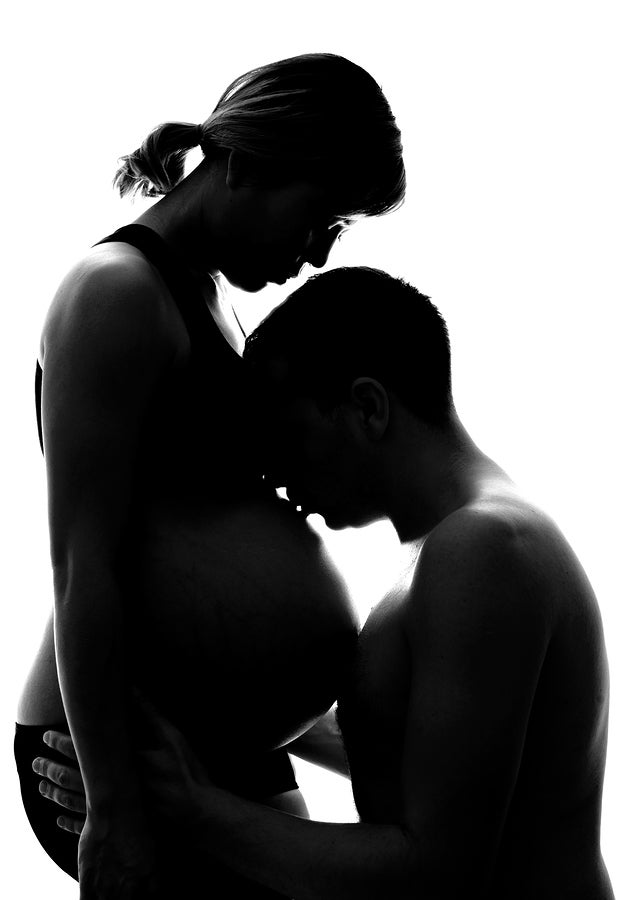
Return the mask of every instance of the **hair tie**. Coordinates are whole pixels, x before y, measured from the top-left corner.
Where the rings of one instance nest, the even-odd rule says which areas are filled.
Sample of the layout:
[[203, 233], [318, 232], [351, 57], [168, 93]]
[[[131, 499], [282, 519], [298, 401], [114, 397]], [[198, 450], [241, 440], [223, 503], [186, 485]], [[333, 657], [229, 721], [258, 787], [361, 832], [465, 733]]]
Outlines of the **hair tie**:
[[196, 144], [201, 146], [204, 136], [204, 129], [202, 124], [198, 124], [196, 127]]

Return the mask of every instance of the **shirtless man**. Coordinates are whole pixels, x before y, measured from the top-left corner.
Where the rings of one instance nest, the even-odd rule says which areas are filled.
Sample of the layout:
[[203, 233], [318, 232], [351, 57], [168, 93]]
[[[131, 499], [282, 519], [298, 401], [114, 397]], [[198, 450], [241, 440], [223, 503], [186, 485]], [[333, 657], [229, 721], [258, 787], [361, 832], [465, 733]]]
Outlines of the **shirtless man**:
[[[357, 663], [340, 699], [339, 715], [360, 823], [332, 824], [301, 819], [243, 800], [208, 783], [182, 739], [162, 720], [158, 726], [163, 746], [145, 757], [157, 809], [188, 842], [190, 860], [211, 856], [264, 885], [296, 898], [489, 898], [493, 900], [607, 900], [614, 896], [600, 851], [599, 832], [608, 717], [608, 676], [601, 619], [594, 594], [576, 556], [552, 520], [522, 495], [503, 470], [479, 450], [461, 424], [451, 399], [448, 337], [444, 321], [428, 299], [403, 282], [372, 269], [340, 269], [312, 278], [267, 318], [248, 341], [246, 355], [265, 395], [274, 477], [304, 513], [319, 512], [331, 529], [359, 526], [387, 515], [414, 556], [412, 567], [370, 615], [361, 634]], [[72, 773], [40, 760], [37, 769], [53, 781]], [[50, 798], [63, 799], [54, 784], [46, 783]]]

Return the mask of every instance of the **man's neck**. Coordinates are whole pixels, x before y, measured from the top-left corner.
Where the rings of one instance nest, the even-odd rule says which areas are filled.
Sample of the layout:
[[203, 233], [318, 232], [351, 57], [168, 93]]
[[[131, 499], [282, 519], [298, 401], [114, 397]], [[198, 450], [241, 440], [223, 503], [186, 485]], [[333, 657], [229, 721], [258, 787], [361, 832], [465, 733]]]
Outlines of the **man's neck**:
[[476, 446], [456, 417], [451, 426], [441, 430], [423, 427], [405, 440], [399, 450], [394, 472], [388, 479], [388, 493], [389, 505], [387, 513], [402, 542], [422, 540], [441, 522], [454, 512], [478, 499], [498, 483], [511, 484], [506, 474]]

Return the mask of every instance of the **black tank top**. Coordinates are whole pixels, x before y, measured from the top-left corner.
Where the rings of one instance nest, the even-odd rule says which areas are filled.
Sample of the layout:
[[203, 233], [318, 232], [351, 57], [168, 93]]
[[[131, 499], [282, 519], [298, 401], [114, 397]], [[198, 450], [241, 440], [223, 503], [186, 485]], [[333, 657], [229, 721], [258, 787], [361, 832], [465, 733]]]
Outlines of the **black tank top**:
[[[170, 495], [173, 503], [226, 499], [230, 502], [258, 497], [272, 497], [276, 502], [276, 494], [262, 479], [255, 434], [253, 390], [245, 363], [224, 337], [184, 264], [162, 238], [146, 226], [130, 225], [119, 229], [98, 243], [122, 241], [138, 248], [160, 272], [179, 310], [188, 331], [191, 347], [190, 357], [186, 366], [164, 373], [147, 411], [141, 431], [135, 495], [137, 500], [154, 492], [157, 482], [159, 496]], [[222, 762], [220, 771], [211, 771], [216, 783], [245, 797], [260, 799], [294, 789], [297, 785], [287, 751], [281, 749]], [[37, 363], [36, 384], [36, 402], [39, 437], [42, 450], [41, 399], [42, 371]]]
[[[141, 225], [128, 225], [117, 230], [98, 243], [120, 241], [136, 247], [160, 272], [181, 314], [189, 336], [191, 352], [186, 366], [164, 372], [154, 393], [142, 424], [137, 468], [136, 499], [153, 494], [157, 485], [159, 496], [168, 496], [174, 504], [270, 495], [270, 489], [263, 483], [254, 419], [255, 412], [252, 387], [245, 363], [224, 337], [208, 308], [204, 298], [176, 251], [151, 229]], [[41, 419], [41, 370], [38, 364], [36, 379], [37, 418], [40, 442], [43, 450]]]

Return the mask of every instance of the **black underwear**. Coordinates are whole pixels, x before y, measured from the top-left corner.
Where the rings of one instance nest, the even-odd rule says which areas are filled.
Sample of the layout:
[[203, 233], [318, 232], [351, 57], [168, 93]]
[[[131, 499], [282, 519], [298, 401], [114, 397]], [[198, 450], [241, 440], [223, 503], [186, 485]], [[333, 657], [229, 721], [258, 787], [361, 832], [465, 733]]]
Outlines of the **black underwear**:
[[64, 831], [56, 823], [57, 818], [62, 814], [62, 810], [54, 803], [42, 796], [39, 791], [40, 776], [33, 771], [32, 764], [36, 757], [43, 756], [57, 762], [67, 763], [67, 758], [43, 742], [43, 735], [46, 731], [64, 727], [59, 725], [33, 726], [17, 724], [14, 744], [15, 758], [19, 777], [22, 798], [27, 817], [33, 831], [39, 842], [50, 857], [69, 875], [78, 881], [77, 860], [78, 835]]
[[[56, 864], [74, 879], [78, 880], [77, 858], [78, 835], [65, 831], [58, 826], [56, 820], [63, 812], [57, 804], [42, 796], [39, 791], [40, 776], [33, 771], [32, 764], [35, 757], [44, 757], [67, 765], [67, 758], [43, 742], [43, 733], [53, 729], [64, 730], [64, 726], [52, 725], [35, 726], [16, 724], [14, 749], [24, 807], [31, 827], [40, 844]], [[187, 857], [184, 845], [177, 847], [175, 837], [161, 838], [158, 855], [162, 868], [159, 873], [159, 881], [163, 891], [158, 896], [164, 900], [176, 900], [180, 896], [207, 896], [248, 900], [287, 900], [283, 896], [240, 877], [217, 864], [209, 863], [206, 857], [193, 860]], [[291, 761], [285, 749], [266, 754], [264, 760], [257, 760], [245, 778], [241, 779], [241, 785], [237, 793], [250, 799], [261, 799], [297, 788]]]

